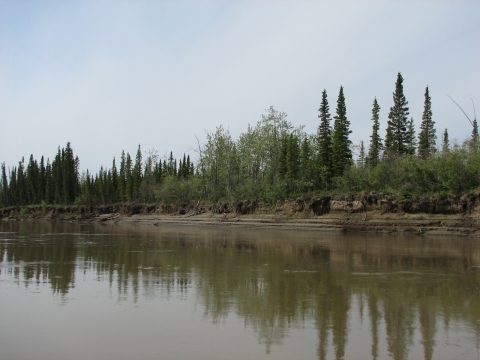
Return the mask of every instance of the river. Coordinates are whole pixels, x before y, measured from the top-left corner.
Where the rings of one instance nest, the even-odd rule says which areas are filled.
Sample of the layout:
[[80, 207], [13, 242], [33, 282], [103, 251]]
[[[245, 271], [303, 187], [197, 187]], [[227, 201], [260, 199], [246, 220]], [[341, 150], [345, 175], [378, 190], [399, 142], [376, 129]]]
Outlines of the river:
[[0, 359], [427, 359], [480, 359], [480, 241], [472, 238], [332, 233], [328, 232], [157, 226], [84, 224], [4, 221], [0, 223]]

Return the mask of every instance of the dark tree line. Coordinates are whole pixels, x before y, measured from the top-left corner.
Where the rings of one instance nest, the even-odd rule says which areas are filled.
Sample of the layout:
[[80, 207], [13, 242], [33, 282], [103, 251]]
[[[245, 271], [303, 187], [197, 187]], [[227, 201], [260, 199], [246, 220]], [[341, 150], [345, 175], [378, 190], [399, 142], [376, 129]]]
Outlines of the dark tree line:
[[79, 174], [79, 158], [75, 157], [69, 143], [58, 151], [51, 164], [42, 157], [39, 163], [31, 156], [26, 166], [23, 159], [17, 166], [7, 170], [3, 162], [0, 186], [0, 201], [3, 206], [35, 204], [108, 204], [122, 202], [152, 203], [156, 202], [177, 203], [205, 200], [211, 201], [256, 198], [271, 201], [302, 195], [330, 191], [396, 191], [425, 193], [465, 191], [480, 186], [480, 157], [478, 149], [478, 125], [474, 118], [471, 140], [462, 145], [450, 146], [447, 128], [443, 133], [441, 147], [438, 143], [428, 85], [425, 91], [424, 107], [418, 138], [403, 89], [403, 76], [398, 72], [384, 140], [380, 134], [380, 106], [375, 97], [372, 109], [372, 131], [368, 150], [360, 143], [357, 161], [353, 161], [353, 147], [350, 137], [351, 132], [347, 112], [344, 88], [340, 86], [333, 118], [331, 114], [326, 89], [322, 93], [318, 115], [319, 121], [317, 134], [307, 134], [302, 127], [294, 127], [287, 119], [287, 115], [270, 107], [254, 127], [249, 125], [236, 141], [221, 125], [213, 132], [207, 133], [204, 143], [198, 142], [196, 167], [186, 154], [177, 161], [171, 152], [168, 157], [161, 159], [153, 148], [143, 156], [140, 144], [134, 157], [123, 151], [117, 164], [115, 157], [110, 168], [102, 167], [95, 175], [87, 171]]
[[64, 149], [59, 147], [51, 165], [49, 159], [45, 165], [43, 155], [39, 163], [32, 154], [26, 167], [23, 158], [17, 166], [8, 170], [3, 162], [1, 166], [1, 178], [0, 199], [2, 206], [13, 206], [46, 203], [47, 204], [86, 204], [90, 205], [105, 204], [120, 202], [150, 202], [156, 200], [154, 195], [148, 191], [157, 185], [161, 185], [166, 177], [174, 177], [179, 180], [187, 180], [194, 175], [194, 165], [189, 156], [184, 156], [178, 163], [171, 152], [169, 159], [161, 161], [155, 154], [150, 154], [144, 164], [142, 160], [142, 153], [139, 145], [134, 162], [129, 153], [122, 152], [119, 170], [114, 157], [111, 169], [101, 167], [98, 173], [94, 175], [87, 170], [80, 176], [79, 169], [80, 159], [74, 155], [69, 142]]
[[59, 148], [51, 164], [48, 159], [46, 165], [42, 156], [39, 164], [32, 154], [25, 168], [24, 158], [19, 162], [17, 166], [7, 171], [5, 163], [2, 163], [1, 169], [2, 173], [1, 182], [1, 201], [4, 206], [17, 205], [38, 204], [42, 202], [48, 203], [65, 204], [73, 203], [79, 191], [79, 158], [75, 157], [69, 143], [67, 143], [66, 148]]

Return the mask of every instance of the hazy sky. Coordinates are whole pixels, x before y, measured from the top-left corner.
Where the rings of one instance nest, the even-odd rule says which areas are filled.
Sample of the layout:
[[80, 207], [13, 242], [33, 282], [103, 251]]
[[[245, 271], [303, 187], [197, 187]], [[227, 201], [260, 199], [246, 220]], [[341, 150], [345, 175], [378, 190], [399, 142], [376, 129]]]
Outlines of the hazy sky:
[[451, 139], [463, 140], [471, 134], [471, 127], [464, 115], [445, 95], [450, 94], [473, 119], [472, 99], [480, 110], [480, 1], [412, 1], [404, 0], [348, 1], [16, 1], [0, 0], [0, 161], [12, 167], [23, 157], [53, 157], [59, 145], [64, 147], [69, 140], [81, 161], [81, 169], [97, 172], [101, 165], [110, 167], [113, 157], [119, 158], [122, 150], [135, 154], [139, 143], [144, 151], [155, 148], [162, 156], [172, 150], [177, 158], [185, 152], [195, 157], [196, 136], [205, 140], [205, 131], [212, 131], [221, 124], [230, 130], [234, 138], [247, 129], [247, 124], [255, 124], [270, 106], [285, 112], [294, 125], [305, 125], [306, 132], [315, 133], [318, 126], [318, 110], [323, 89], [327, 90], [332, 115], [335, 111], [339, 88], [343, 84], [353, 143], [368, 142], [371, 131], [371, 108], [375, 96], [381, 107], [381, 136], [385, 135], [386, 123], [398, 70], [403, 74], [405, 94], [418, 132], [423, 108], [425, 86], [429, 86], [438, 136], [447, 128]]

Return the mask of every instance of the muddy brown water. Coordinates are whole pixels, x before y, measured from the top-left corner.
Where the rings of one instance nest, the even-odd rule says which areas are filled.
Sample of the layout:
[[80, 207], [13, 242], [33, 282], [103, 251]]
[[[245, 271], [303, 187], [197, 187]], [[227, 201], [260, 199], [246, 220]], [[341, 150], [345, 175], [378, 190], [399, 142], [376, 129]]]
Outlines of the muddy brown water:
[[0, 359], [480, 359], [480, 241], [472, 238], [341, 234], [328, 232], [159, 226], [80, 224], [30, 222], [0, 222]]

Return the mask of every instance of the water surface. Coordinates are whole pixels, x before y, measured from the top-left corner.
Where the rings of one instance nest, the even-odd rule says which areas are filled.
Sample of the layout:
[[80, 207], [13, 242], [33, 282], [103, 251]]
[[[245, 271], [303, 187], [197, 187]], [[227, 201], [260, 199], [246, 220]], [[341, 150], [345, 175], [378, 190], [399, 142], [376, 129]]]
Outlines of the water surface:
[[480, 244], [478, 240], [466, 238], [334, 234], [309, 231], [252, 230], [122, 225], [87, 225], [54, 223], [0, 222], [0, 359], [480, 359]]

